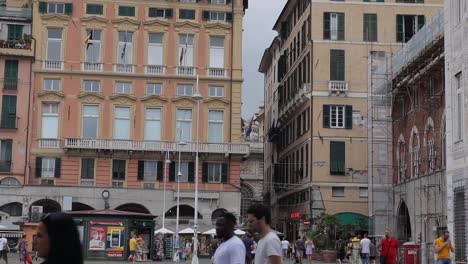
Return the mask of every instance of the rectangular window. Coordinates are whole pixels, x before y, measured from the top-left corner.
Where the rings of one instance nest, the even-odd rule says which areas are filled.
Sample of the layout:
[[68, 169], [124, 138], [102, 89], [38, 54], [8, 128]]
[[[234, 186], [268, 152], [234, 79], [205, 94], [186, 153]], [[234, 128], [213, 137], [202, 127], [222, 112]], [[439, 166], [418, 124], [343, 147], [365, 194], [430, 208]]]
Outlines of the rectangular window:
[[131, 127], [130, 122], [130, 107], [115, 107], [114, 112], [114, 127], [113, 138], [116, 139], [129, 140], [130, 138], [130, 131]]
[[361, 198], [367, 198], [368, 196], [368, 188], [366, 187], [359, 187], [359, 194]]
[[23, 39], [23, 28], [24, 26], [22, 25], [8, 24], [8, 40], [13, 41]]
[[46, 53], [47, 51], [46, 57], [48, 61], [61, 61], [62, 59], [62, 29], [58, 28], [49, 28], [48, 31], [48, 35], [47, 46]]
[[213, 68], [224, 68], [224, 37], [212, 36], [210, 38], [210, 67]]
[[50, 139], [57, 139], [58, 137], [58, 122], [59, 116], [58, 107], [59, 105], [55, 103], [43, 103], [42, 106], [42, 113], [41, 138]]
[[224, 138], [224, 112], [220, 110], [210, 110], [209, 112], [208, 123], [209, 121], [208, 130], [209, 128], [208, 135], [208, 142], [215, 143], [222, 143]]
[[135, 15], [135, 7], [133, 6], [119, 6], [119, 16], [129, 16], [134, 17]]
[[210, 86], [209, 89], [209, 96], [212, 97], [223, 97], [224, 95], [224, 87], [218, 87]]
[[46, 178], [53, 178], [55, 175], [56, 159], [54, 158], [42, 158], [42, 164], [41, 169], [42, 167], [41, 173], [41, 177]]
[[180, 171], [181, 175], [177, 174], [179, 173], [179, 162], [175, 162], [175, 181], [178, 182], [188, 182], [189, 164], [189, 162], [185, 162], [184, 161], [180, 162]]
[[115, 180], [125, 180], [126, 176], [126, 161], [124, 160], [113, 160], [113, 170], [112, 179]]
[[48, 13], [51, 14], [65, 14], [69, 15], [72, 14], [73, 8], [73, 4], [71, 3], [55, 3], [39, 2], [39, 12], [42, 14]]
[[179, 19], [187, 19], [194, 20], [195, 18], [195, 10], [184, 9], [180, 9], [179, 12]]
[[330, 174], [335, 175], [345, 175], [345, 142], [341, 142], [331, 141], [330, 144]]
[[222, 170], [223, 164], [221, 163], [208, 163], [208, 182], [211, 183], [220, 183], [221, 181]]
[[132, 84], [129, 82], [116, 82], [115, 91], [116, 94], [131, 94], [132, 92]]
[[193, 35], [185, 34], [180, 34], [179, 37], [179, 65], [182, 66], [193, 66], [193, 58], [194, 54], [193, 49], [193, 41], [194, 37]]
[[120, 64], [132, 64], [133, 62], [133, 32], [123, 31], [119, 31], [118, 41], [117, 52], [117, 63]]
[[345, 189], [345, 187], [332, 187], [332, 197], [345, 197], [344, 191]]
[[48, 13], [51, 14], [51, 13], [56, 14], [64, 14], [65, 12], [65, 4], [63, 3], [48, 3]]
[[165, 18], [171, 18], [173, 13], [173, 9], [167, 9], [153, 8], [149, 8], [149, 12], [148, 16], [150, 17]]
[[86, 31], [86, 37], [89, 37], [88, 43], [86, 46], [86, 62], [96, 63], [100, 63], [101, 61], [101, 53], [100, 55], [101, 47], [101, 36], [102, 30], [89, 29], [87, 30]]
[[61, 80], [59, 79], [44, 79], [44, 90], [47, 91], [60, 91], [61, 89]]
[[162, 93], [162, 83], [147, 83], [146, 88], [146, 94], [151, 95], [161, 95]]
[[82, 158], [81, 161], [81, 179], [85, 179], [90, 180], [94, 179], [94, 174], [95, 160], [91, 158]]
[[101, 4], [87, 4], [86, 7], [86, 13], [89, 14], [102, 15], [103, 13], [103, 5]]
[[363, 31], [364, 37], [363, 35], [363, 40], [366, 41], [376, 42], [377, 40], [378, 25], [377, 22], [377, 14], [364, 14], [363, 21], [364, 19], [364, 26]]
[[17, 120], [16, 112], [17, 100], [17, 96], [9, 95], [3, 95], [2, 98], [2, 103], [1, 122], [0, 127], [3, 128], [10, 128], [12, 129], [16, 128], [16, 118]]
[[425, 16], [423, 15], [397, 15], [396, 19], [397, 35], [397, 41], [400, 42], [404, 42], [406, 43], [408, 41], [424, 26], [425, 22]]
[[335, 13], [325, 12], [324, 15], [324, 19], [323, 23], [324, 27], [324, 39], [327, 40], [344, 40], [345, 38], [345, 14], [343, 13]]
[[345, 51], [343, 50], [330, 50], [330, 80], [339, 81], [344, 81], [345, 79]]
[[12, 146], [13, 140], [9, 139], [2, 139], [4, 140], [0, 140], [0, 172], [9, 172], [11, 171], [12, 153]]
[[464, 101], [462, 78], [462, 73], [458, 73], [455, 77], [455, 81], [456, 101], [456, 114], [455, 112], [456, 121], [455, 125], [456, 125], [455, 137], [456, 141], [462, 141], [463, 139], [464, 117]]
[[209, 20], [214, 21], [226, 21], [226, 13], [224, 12], [209, 12]]
[[4, 84], [4, 89], [9, 90], [15, 90], [17, 89], [18, 79], [18, 60], [5, 60]]
[[86, 92], [100, 92], [100, 81], [96, 80], [84, 80], [83, 83], [83, 90]]
[[96, 139], [98, 136], [99, 114], [99, 106], [97, 105], [84, 105], [83, 107], [82, 122], [82, 137], [85, 138]]
[[190, 109], [177, 109], [176, 114], [176, 121], [177, 141], [191, 141], [192, 139], [192, 110]]
[[143, 180], [153, 182], [157, 180], [158, 168], [158, 162], [156, 161], [144, 161], [144, 165]]
[[193, 94], [193, 85], [189, 84], [178, 84], [177, 87], [177, 95], [180, 96], [192, 96]]
[[157, 141], [161, 140], [161, 109], [157, 108], [146, 108], [145, 111], [145, 140], [150, 141]]
[[149, 33], [148, 36], [148, 55], [147, 62], [148, 60], [148, 65], [163, 65], [163, 33]]
[[345, 107], [343, 106], [330, 106], [331, 113], [330, 118], [330, 127], [333, 128], [344, 128], [345, 126], [345, 120], [344, 115]]
[[[351, 105], [342, 106], [338, 105], [323, 105], [323, 128], [341, 128], [352, 129], [353, 123], [353, 109]], [[306, 124], [307, 128], [309, 126]], [[308, 120], [303, 121], [309, 121]]]

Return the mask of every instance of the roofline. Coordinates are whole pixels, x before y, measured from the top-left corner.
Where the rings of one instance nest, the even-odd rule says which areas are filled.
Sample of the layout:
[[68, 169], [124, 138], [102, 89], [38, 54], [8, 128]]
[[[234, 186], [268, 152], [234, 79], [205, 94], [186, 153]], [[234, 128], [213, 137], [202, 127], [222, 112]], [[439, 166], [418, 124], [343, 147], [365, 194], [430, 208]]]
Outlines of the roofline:
[[293, 4], [291, 3], [296, 1], [290, 1], [288, 0], [283, 8], [274, 25], [272, 29], [273, 30], [275, 30], [279, 32], [280, 31], [276, 30], [277, 27], [280, 22], [281, 19], [286, 12], [286, 11], [289, 7], [289, 6]]
[[270, 45], [267, 49], [265, 49], [264, 53], [260, 62], [259, 69], [258, 67], [258, 72], [263, 73], [265, 73], [266, 72], [265, 67], [265, 60], [267, 59], [267, 55], [269, 55], [270, 59], [272, 57], [271, 52], [270, 52], [272, 48], [275, 44], [280, 42], [279, 37], [277, 36], [275, 36]]

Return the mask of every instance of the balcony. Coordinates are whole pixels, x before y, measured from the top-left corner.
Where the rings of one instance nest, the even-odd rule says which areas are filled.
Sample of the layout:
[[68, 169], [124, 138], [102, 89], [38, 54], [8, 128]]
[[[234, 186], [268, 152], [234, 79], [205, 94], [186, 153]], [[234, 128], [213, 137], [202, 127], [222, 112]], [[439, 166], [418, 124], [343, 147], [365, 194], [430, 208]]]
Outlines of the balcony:
[[190, 66], [191, 67], [183, 66], [178, 66], [177, 69], [177, 75], [192, 76], [196, 75], [195, 74], [195, 68]]
[[4, 81], [3, 89], [8, 90], [17, 90], [18, 80], [19, 79], [11, 78], [5, 78]]
[[60, 148], [60, 140], [58, 139], [44, 138], [42, 138], [38, 140], [39, 146], [39, 148], [46, 149], [56, 149]]
[[264, 152], [264, 146], [263, 142], [249, 142], [250, 148], [250, 153], [252, 154], [256, 154], [254, 153], [260, 154]]
[[134, 65], [132, 64], [115, 64], [114, 67], [114, 72], [121, 73], [133, 73], [134, 71]]
[[[73, 149], [90, 149], [111, 150], [134, 151], [169, 151], [194, 152], [196, 151], [196, 143], [190, 142], [183, 146], [178, 145], [178, 142], [172, 141], [173, 142], [165, 141], [147, 141], [129, 140], [107, 139], [94, 139], [72, 138], [66, 138], [64, 148], [68, 150]], [[249, 153], [249, 144], [212, 143], [199, 143], [199, 153], [210, 153], [233, 154], [242, 154], [244, 155]]]
[[146, 64], [145, 69], [146, 74], [157, 75], [161, 75], [165, 74], [165, 66], [157, 65], [147, 65]]
[[45, 60], [43, 63], [43, 67], [44, 69], [53, 70], [62, 70], [63, 68], [63, 62], [61, 61]]
[[82, 70], [88, 72], [102, 72], [103, 66], [102, 66], [103, 64], [102, 63], [94, 62], [83, 62], [82, 65]]
[[211, 77], [216, 77], [221, 78], [226, 77], [226, 70], [223, 68], [209, 68], [208, 71], [208, 75]]
[[21, 40], [0, 40], [0, 54], [5, 55], [26, 56], [33, 56], [33, 52], [31, 48], [31, 43], [25, 43]]
[[344, 81], [340, 81], [330, 80], [328, 84], [328, 89], [330, 94], [338, 94], [342, 93], [346, 94], [348, 91], [348, 82]]
[[281, 107], [280, 106], [279, 114], [279, 118], [283, 120], [287, 119], [290, 114], [294, 112], [297, 108], [301, 107], [309, 98], [310, 100], [311, 85], [309, 84], [304, 84], [302, 88], [298, 89], [291, 99], [290, 97], [290, 99]]

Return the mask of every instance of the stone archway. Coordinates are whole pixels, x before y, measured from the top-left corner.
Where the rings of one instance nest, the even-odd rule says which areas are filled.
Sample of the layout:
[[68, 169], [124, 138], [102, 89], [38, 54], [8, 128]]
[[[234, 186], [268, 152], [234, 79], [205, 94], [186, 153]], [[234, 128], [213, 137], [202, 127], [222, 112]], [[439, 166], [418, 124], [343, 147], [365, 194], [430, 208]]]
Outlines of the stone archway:
[[95, 210], [94, 208], [86, 204], [78, 202], [73, 202], [72, 205], [72, 211], [82, 211]]
[[408, 209], [405, 202], [403, 200], [400, 204], [398, 211], [398, 216], [397, 220], [398, 232], [397, 234], [400, 241], [409, 241], [411, 238], [411, 222]]
[[[193, 207], [188, 205], [179, 205], [179, 218], [182, 219], [193, 219], [194, 217], [194, 212], [195, 212]], [[165, 217], [169, 219], [176, 219], [177, 210], [177, 206], [175, 206], [171, 208], [165, 213]], [[198, 219], [203, 219], [202, 215], [198, 212]]]
[[2, 211], [13, 217], [20, 216], [22, 216], [22, 211], [23, 207], [21, 203], [17, 202], [13, 202], [11, 203], [5, 204], [0, 207], [0, 211]]
[[144, 206], [140, 204], [134, 203], [126, 203], [128, 204], [123, 204], [115, 208], [115, 210], [125, 211], [132, 212], [147, 214], [151, 214], [151, 212]]
[[241, 202], [240, 221], [242, 224], [246, 218], [246, 212], [249, 207], [253, 204], [254, 204], [254, 194], [253, 189], [249, 186], [245, 184], [242, 184], [241, 187]]

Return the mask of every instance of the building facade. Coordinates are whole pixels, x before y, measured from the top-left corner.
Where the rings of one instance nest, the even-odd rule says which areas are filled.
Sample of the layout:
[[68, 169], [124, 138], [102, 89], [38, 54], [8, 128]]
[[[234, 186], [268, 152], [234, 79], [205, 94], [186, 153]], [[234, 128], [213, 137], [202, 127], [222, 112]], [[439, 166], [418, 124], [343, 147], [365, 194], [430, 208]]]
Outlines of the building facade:
[[[277, 157], [265, 170], [271, 174], [273, 184], [269, 192], [273, 194], [270, 201], [276, 215], [274, 226], [285, 232], [287, 237], [296, 238], [305, 227], [304, 222], [313, 224], [323, 212], [335, 215], [344, 223], [353, 222], [358, 230], [368, 231], [373, 214], [369, 209], [368, 126], [367, 128], [368, 88], [369, 79], [368, 66], [372, 56], [379, 56], [383, 52], [394, 53], [419, 30], [442, 6], [442, 1], [387, 1], [383, 2], [333, 1], [288, 1], [274, 26], [278, 33], [279, 59], [264, 70], [273, 69], [273, 82], [277, 82], [278, 109], [277, 118], [271, 128], [278, 135], [272, 144], [276, 144]], [[266, 120], [270, 120], [269, 109], [265, 108]], [[264, 156], [269, 157], [273, 154], [266, 152]]]
[[455, 260], [458, 262], [466, 262], [468, 258], [467, 254], [468, 250], [467, 236], [468, 202], [466, 192], [468, 181], [468, 157], [467, 153], [468, 147], [467, 143], [468, 119], [467, 109], [468, 81], [468, 49], [465, 44], [468, 39], [468, 2], [456, 0], [454, 1], [445, 1], [444, 9], [446, 14], [445, 19], [445, 65], [446, 75], [445, 79], [446, 91], [445, 104], [446, 102], [446, 126], [447, 176], [448, 216], [447, 220], [448, 228], [452, 235], [452, 240], [455, 246]]

